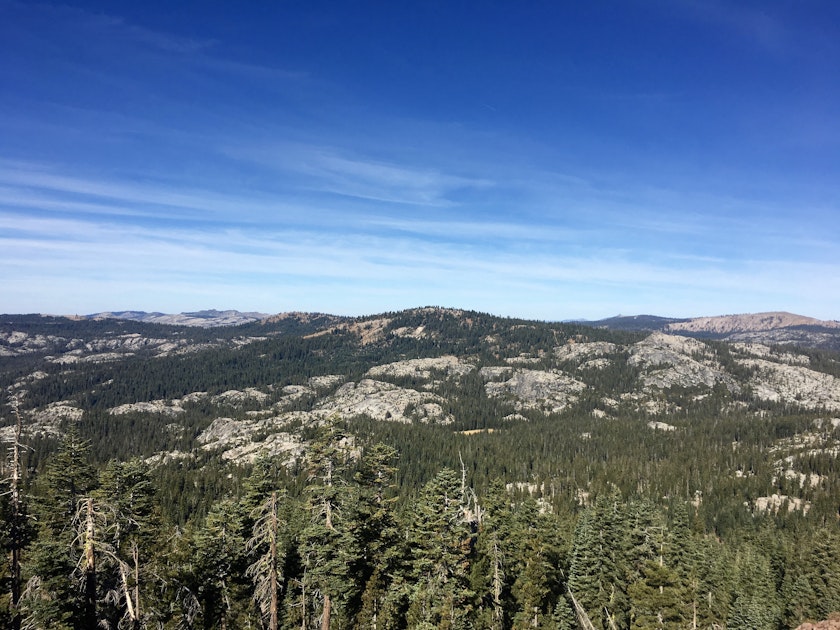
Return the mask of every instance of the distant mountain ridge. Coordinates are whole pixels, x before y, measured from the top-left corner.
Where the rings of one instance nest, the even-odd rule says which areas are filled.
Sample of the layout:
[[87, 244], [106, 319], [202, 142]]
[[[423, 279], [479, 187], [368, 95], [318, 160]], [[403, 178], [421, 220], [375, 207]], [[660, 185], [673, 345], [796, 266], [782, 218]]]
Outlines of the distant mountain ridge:
[[766, 313], [731, 315], [695, 318], [685, 321], [677, 321], [667, 324], [666, 329], [673, 331], [702, 332], [725, 334], [750, 331], [754, 332], [801, 326], [812, 326], [828, 328], [840, 328], [840, 321], [826, 321], [785, 312], [768, 312]]
[[235, 326], [262, 320], [270, 316], [268, 314], [253, 312], [242, 312], [235, 310], [221, 310], [210, 309], [193, 312], [186, 312], [178, 314], [167, 314], [159, 312], [129, 311], [103, 312], [84, 316], [88, 319], [124, 319], [149, 323], [188, 326], [196, 326], [206, 328], [225, 326]]
[[681, 319], [660, 317], [651, 315], [619, 316], [585, 323], [592, 326], [625, 331], [656, 331], [687, 336], [710, 338], [736, 342], [749, 342], [780, 345], [788, 344], [825, 349], [840, 349], [840, 321], [825, 320], [784, 312], [767, 312], [763, 313], [730, 315]]
[[[772, 312], [699, 317], [695, 318], [672, 318], [646, 314], [631, 316], [620, 315], [602, 320], [576, 322], [590, 326], [625, 331], [656, 331], [687, 336], [712, 338], [720, 340], [784, 345], [788, 344], [827, 349], [840, 349], [840, 321], [826, 320], [780, 311]], [[148, 323], [206, 328], [231, 327], [254, 323], [274, 324], [283, 321], [292, 320], [304, 323], [316, 320], [336, 322], [355, 319], [318, 313], [288, 312], [275, 314], [210, 309], [176, 314], [139, 311], [109, 311], [84, 316], [80, 319], [98, 320], [117, 319]]]

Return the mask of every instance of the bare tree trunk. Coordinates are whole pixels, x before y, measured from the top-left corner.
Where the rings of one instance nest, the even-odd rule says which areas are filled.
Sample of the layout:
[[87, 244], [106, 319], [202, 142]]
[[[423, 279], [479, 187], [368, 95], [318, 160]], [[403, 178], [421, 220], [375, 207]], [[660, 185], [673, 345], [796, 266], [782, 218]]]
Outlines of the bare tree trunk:
[[306, 569], [304, 566], [304, 571], [303, 575], [301, 579], [301, 630], [306, 630], [306, 586], [305, 588], [306, 580]]
[[270, 572], [270, 589], [271, 593], [270, 610], [270, 623], [269, 630], [277, 630], [278, 626], [278, 603], [277, 566], [278, 562], [277, 549], [278, 521], [277, 523], [277, 492], [273, 491], [271, 497], [271, 523], [270, 554], [271, 561]]
[[[321, 623], [321, 630], [329, 630], [331, 619], [331, 599], [329, 594], [325, 592], [324, 597], [323, 609]], [[332, 519], [332, 502], [328, 498], [325, 503], [325, 525], [328, 530], [334, 530]], [[326, 487], [332, 486], [332, 460], [327, 462], [327, 472], [325, 482]]]
[[568, 592], [580, 624], [586, 630], [595, 630], [594, 626], [585, 610], [577, 600], [569, 588]]
[[97, 591], [95, 551], [95, 527], [93, 503], [93, 499], [89, 496], [86, 500], [86, 515], [85, 536], [84, 553], [85, 557], [84, 574], [85, 604], [85, 616], [89, 624], [97, 624]]
[[493, 548], [493, 599], [495, 627], [501, 628], [503, 624], [503, 609], [501, 600], [503, 584], [503, 577], [501, 554], [495, 532], [494, 531]]
[[132, 553], [134, 564], [134, 573], [135, 585], [134, 589], [135, 605], [135, 615], [136, 613], [135, 624], [139, 625], [139, 621], [141, 617], [140, 592], [139, 567], [139, 552], [137, 543], [135, 542], [132, 546]]
[[21, 551], [23, 544], [23, 508], [20, 494], [21, 476], [21, 447], [22, 421], [17, 400], [13, 398], [11, 402], [16, 418], [15, 437], [12, 450], [11, 498], [12, 502], [11, 545], [11, 583], [10, 587], [11, 593], [11, 605], [13, 613], [12, 622], [12, 630], [19, 630], [21, 623], [21, 618], [19, 610], [19, 603], [21, 595]]
[[136, 620], [136, 615], [128, 581], [128, 577], [125, 564], [120, 561], [120, 572], [126, 604], [128, 616], [132, 621], [133, 624]]
[[329, 630], [330, 626], [331, 608], [331, 600], [329, 595], [325, 593], [324, 597], [323, 612], [321, 622], [321, 630]]

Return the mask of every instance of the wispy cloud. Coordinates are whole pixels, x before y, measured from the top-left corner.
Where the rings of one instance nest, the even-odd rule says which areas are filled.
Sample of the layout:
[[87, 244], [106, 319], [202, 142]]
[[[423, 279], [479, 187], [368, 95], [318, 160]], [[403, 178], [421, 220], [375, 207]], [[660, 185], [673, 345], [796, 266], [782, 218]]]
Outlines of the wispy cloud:
[[[169, 286], [183, 282], [228, 287], [241, 282], [281, 287], [316, 286], [334, 288], [307, 296], [308, 303], [319, 310], [334, 308], [340, 294], [380, 295], [378, 304], [386, 311], [389, 297], [425, 296], [433, 303], [457, 304], [468, 293], [476, 304], [489, 304], [503, 296], [512, 304], [519, 302], [533, 317], [551, 317], [544, 302], [551, 295], [555, 310], [557, 294], [577, 295], [595, 288], [608, 289], [616, 301], [636, 299], [633, 295], [657, 296], [663, 312], [674, 313], [667, 300], [687, 301], [686, 295], [739, 292], [740, 296], [767, 305], [768, 296], [778, 295], [780, 280], [785, 284], [786, 308], [810, 295], [818, 281], [822, 291], [840, 296], [840, 266], [833, 264], [803, 264], [770, 259], [745, 261], [737, 264], [712, 260], [682, 260], [679, 266], [669, 259], [641, 262], [631, 252], [613, 249], [591, 250], [584, 253], [481, 250], [406, 236], [397, 238], [365, 234], [328, 234], [321, 231], [220, 229], [199, 231], [134, 226], [121, 228], [78, 220], [30, 219], [0, 214], [0, 262], [21, 292], [25, 284], [52, 291], [70, 276], [92, 288], [121, 283], [126, 290], [156, 283]], [[183, 311], [199, 305], [192, 291], [169, 299], [173, 307]], [[283, 307], [275, 300], [246, 301], [239, 306], [274, 310]], [[606, 315], [589, 312], [577, 315]]]
[[479, 189], [491, 187], [494, 183], [486, 179], [456, 175], [429, 168], [415, 167], [375, 160], [350, 154], [335, 148], [324, 146], [284, 143], [271, 146], [253, 147], [230, 147], [224, 151], [232, 157], [292, 176], [304, 176], [302, 186], [311, 190], [375, 201], [428, 206], [447, 206], [453, 203], [450, 194], [465, 189]]
[[0, 201], [0, 208], [22, 207], [72, 212], [81, 211], [104, 215], [169, 218], [173, 220], [214, 221], [229, 222], [234, 215], [236, 222], [261, 221], [291, 217], [301, 210], [300, 204], [293, 207], [284, 201], [255, 195], [231, 194], [225, 191], [209, 189], [191, 189], [175, 181], [163, 182], [151, 180], [144, 183], [80, 176], [41, 164], [0, 160], [0, 185], [4, 186], [5, 193]]

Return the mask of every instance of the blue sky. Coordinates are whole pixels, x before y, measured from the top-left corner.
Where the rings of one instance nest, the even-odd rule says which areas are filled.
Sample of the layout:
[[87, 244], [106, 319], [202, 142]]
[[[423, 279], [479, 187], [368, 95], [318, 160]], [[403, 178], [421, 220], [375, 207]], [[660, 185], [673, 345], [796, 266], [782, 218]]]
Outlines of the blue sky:
[[364, 314], [424, 305], [444, 305], [547, 320], [647, 313], [682, 316], [785, 310], [826, 319], [840, 318], [840, 6], [833, 2], [742, 2], [663, 0], [583, 2], [120, 2], [0, 2], [0, 312], [86, 313], [129, 309], [177, 312], [219, 307], [272, 313], [293, 310]]

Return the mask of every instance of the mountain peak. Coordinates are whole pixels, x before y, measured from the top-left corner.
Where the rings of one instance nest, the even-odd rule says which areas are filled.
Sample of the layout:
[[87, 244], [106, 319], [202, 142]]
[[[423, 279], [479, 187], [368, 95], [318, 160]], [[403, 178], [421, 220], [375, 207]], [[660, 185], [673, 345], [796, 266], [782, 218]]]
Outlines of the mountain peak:
[[686, 321], [672, 322], [666, 326], [666, 330], [698, 333], [701, 332], [719, 334], [725, 334], [748, 331], [766, 331], [797, 326], [816, 326], [828, 328], [840, 328], [840, 322], [820, 320], [805, 316], [780, 311], [772, 312], [694, 318]]

